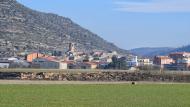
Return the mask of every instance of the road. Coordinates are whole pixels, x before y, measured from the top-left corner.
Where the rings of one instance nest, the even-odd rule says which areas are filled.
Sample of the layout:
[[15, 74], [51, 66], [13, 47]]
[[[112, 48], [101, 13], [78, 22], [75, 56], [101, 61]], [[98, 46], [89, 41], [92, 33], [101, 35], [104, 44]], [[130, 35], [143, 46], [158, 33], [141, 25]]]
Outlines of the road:
[[[97, 84], [101, 84], [99, 85], [104, 84], [132, 84], [132, 82], [131, 81], [117, 82], [104, 82], [100, 81], [102, 82], [94, 81], [43, 81], [45, 80], [40, 81], [42, 80], [38, 81], [40, 80], [35, 81], [25, 80], [0, 80], [0, 85], [7, 84], [11, 84], [9, 85], [13, 84], [28, 85], [32, 84], [36, 85], [34, 84], [39, 85], [44, 85], [48, 84], [46, 85], [50, 84], [49, 85], [53, 84], [51, 85], [56, 84], [61, 84], [59, 85], [64, 84], [77, 84], [75, 85], [80, 84], [85, 84], [83, 85], [88, 84], [86, 85], [91, 84], [93, 85]], [[190, 86], [190, 83], [182, 83], [166, 82], [149, 82], [139, 81], [141, 82], [136, 82], [136, 84], [189, 84]]]

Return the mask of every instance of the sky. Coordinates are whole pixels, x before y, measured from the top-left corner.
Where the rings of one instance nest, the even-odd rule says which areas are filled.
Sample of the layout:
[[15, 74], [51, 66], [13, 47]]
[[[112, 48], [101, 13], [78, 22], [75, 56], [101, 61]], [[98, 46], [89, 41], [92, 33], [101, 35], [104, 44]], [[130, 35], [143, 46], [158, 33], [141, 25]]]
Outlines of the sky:
[[70, 18], [75, 22], [83, 27], [88, 29], [94, 33], [98, 34], [98, 35], [106, 40], [115, 44], [119, 47], [125, 49], [130, 49], [142, 47], [178, 47], [190, 44], [190, 0], [16, 0], [18, 1], [26, 6], [39, 11], [58, 14], [58, 15]]

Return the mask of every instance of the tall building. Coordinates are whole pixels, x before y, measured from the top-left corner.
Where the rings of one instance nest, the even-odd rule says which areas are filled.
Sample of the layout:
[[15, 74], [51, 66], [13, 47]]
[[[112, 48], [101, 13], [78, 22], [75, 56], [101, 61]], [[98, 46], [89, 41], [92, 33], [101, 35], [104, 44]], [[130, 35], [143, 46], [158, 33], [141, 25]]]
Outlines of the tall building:
[[69, 43], [69, 48], [67, 52], [65, 54], [65, 59], [68, 60], [76, 60], [77, 56], [77, 55], [74, 43]]

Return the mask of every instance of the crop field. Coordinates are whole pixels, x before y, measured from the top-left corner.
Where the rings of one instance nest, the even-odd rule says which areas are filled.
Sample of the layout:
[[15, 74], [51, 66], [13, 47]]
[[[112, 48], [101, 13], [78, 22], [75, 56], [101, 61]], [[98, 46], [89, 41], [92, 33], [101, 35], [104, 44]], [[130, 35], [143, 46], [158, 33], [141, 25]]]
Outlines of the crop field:
[[186, 84], [139, 84], [135, 85], [125, 84], [104, 84], [106, 85], [101, 84], [97, 85], [93, 84], [91, 85], [79, 84], [75, 84], [70, 85], [66, 84], [62, 85], [52, 85], [0, 85], [0, 107], [190, 107], [190, 85]]

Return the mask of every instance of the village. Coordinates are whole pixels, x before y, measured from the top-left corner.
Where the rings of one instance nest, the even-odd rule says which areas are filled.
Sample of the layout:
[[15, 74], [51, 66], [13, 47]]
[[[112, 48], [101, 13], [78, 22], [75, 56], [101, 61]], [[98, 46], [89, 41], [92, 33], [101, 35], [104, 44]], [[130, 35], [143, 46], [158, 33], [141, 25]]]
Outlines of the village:
[[15, 57], [5, 57], [0, 58], [0, 68], [23, 68], [44, 69], [95, 69], [106, 69], [135, 70], [144, 69], [142, 70], [155, 69], [165, 69], [170, 70], [185, 71], [189, 71], [190, 69], [190, 53], [186, 52], [182, 52], [172, 53], [167, 56], [155, 56], [155, 57], [151, 59], [147, 58], [138, 58], [138, 56], [132, 56], [128, 57], [120, 55], [115, 51], [104, 52], [102, 51], [96, 51], [89, 53], [82, 52], [78, 52], [75, 48], [75, 47], [74, 43], [70, 43], [68, 49], [63, 56], [57, 56], [49, 55], [38, 52], [31, 52], [23, 56], [22, 57], [18, 55]]
[[[90, 52], [92, 53], [78, 52], [75, 48], [75, 47], [74, 43], [70, 43], [69, 46], [68, 51], [66, 51], [64, 55], [57, 54], [55, 55], [44, 54], [39, 52], [31, 52], [27, 54], [20, 56], [22, 55], [18, 55], [11, 57], [1, 57], [0, 60], [0, 68], [27, 68], [46, 69], [108, 69], [108, 66], [111, 62], [112, 64], [112, 59], [114, 56], [118, 59], [122, 59], [123, 57], [119, 55], [118, 54], [117, 52], [113, 51], [108, 52], [98, 51]], [[134, 66], [135, 62], [135, 58], [130, 64], [132, 66]]]

